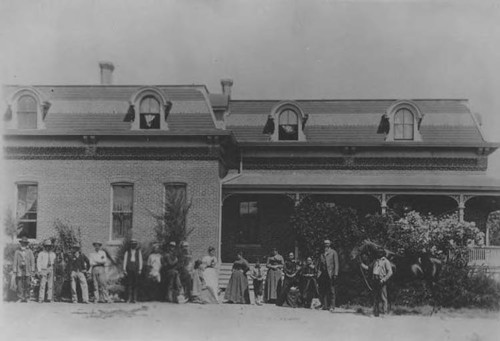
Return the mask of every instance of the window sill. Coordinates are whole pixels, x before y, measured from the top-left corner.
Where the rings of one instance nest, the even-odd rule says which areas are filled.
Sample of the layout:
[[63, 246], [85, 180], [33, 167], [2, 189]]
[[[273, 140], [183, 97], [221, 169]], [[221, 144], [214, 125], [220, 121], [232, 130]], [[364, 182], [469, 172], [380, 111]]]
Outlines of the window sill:
[[110, 240], [105, 243], [106, 246], [119, 246], [123, 244], [123, 239], [119, 239], [117, 240]]
[[240, 244], [235, 244], [235, 247], [240, 248], [260, 248], [263, 246], [260, 244], [244, 244], [238, 243]]

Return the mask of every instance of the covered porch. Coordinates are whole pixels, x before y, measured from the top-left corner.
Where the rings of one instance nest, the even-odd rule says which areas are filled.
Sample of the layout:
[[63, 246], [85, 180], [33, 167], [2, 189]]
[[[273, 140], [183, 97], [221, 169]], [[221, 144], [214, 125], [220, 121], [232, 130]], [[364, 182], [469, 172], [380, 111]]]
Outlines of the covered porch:
[[500, 181], [479, 174], [475, 175], [449, 174], [381, 172], [374, 173], [323, 171], [315, 170], [263, 171], [256, 170], [230, 175], [224, 179], [222, 191], [221, 258], [223, 262], [233, 262], [237, 250], [243, 250], [248, 260], [254, 263], [258, 257], [262, 261], [263, 257], [269, 253], [272, 247], [277, 247], [280, 253], [296, 252], [295, 237], [293, 231], [289, 225], [289, 218], [294, 208], [307, 196], [329, 204], [355, 208], [360, 214], [386, 213], [389, 208], [400, 214], [413, 210], [426, 214], [443, 215], [457, 212], [461, 220], [474, 221], [487, 235], [486, 242], [489, 246], [488, 233], [486, 229], [486, 220], [490, 212], [500, 209]]

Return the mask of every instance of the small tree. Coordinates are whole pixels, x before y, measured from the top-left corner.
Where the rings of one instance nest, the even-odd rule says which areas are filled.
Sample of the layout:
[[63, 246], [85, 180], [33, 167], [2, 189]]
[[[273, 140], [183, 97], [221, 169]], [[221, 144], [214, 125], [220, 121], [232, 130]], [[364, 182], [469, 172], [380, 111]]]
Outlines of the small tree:
[[4, 221], [4, 231], [6, 236], [10, 237], [13, 243], [15, 239], [22, 228], [19, 227], [19, 222], [18, 220], [13, 213], [11, 209], [7, 209], [5, 212]]
[[174, 241], [178, 246], [183, 240], [184, 242], [194, 229], [194, 227], [190, 228], [186, 227], [186, 218], [192, 203], [187, 198], [184, 187], [174, 187], [172, 188], [166, 188], [165, 201], [164, 210], [162, 214], [156, 214], [151, 212], [156, 221], [156, 225], [154, 227], [156, 241], [160, 243], [164, 250], [169, 242]]

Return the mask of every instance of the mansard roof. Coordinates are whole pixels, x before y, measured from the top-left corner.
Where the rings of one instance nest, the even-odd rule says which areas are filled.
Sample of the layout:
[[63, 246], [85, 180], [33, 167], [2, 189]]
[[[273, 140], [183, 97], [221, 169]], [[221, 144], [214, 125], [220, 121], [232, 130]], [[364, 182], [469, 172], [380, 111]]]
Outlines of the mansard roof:
[[[207, 89], [202, 85], [171, 86], [167, 85], [151, 86], [147, 87], [135, 85], [126, 86], [108, 85], [110, 86], [96, 85], [55, 86], [51, 85], [25, 86], [9, 85], [4, 87], [4, 91], [7, 101], [20, 89], [30, 88], [38, 92], [44, 101], [50, 102], [50, 109], [45, 120], [45, 129], [25, 131], [10, 129], [4, 133], [9, 134], [36, 135], [60, 135], [89, 134], [100, 135], [157, 134], [164, 135], [185, 133], [189, 134], [222, 133], [215, 125], [215, 120], [208, 97]], [[131, 131], [129, 122], [124, 121], [125, 116], [135, 95], [139, 93], [144, 89], [153, 89], [173, 104], [167, 119], [169, 131], [149, 130]]]
[[[308, 117], [304, 130], [307, 142], [290, 142], [297, 144], [329, 144], [380, 145], [397, 144], [393, 142], [386, 142], [384, 134], [377, 133], [381, 118], [398, 100], [296, 100], [291, 102], [295, 103]], [[420, 128], [422, 142], [410, 141], [415, 145], [430, 145], [483, 146], [489, 144], [484, 140], [479, 126], [469, 108], [468, 101], [461, 99], [417, 99], [408, 101], [417, 107], [423, 116]], [[229, 106], [230, 115], [226, 118], [226, 128], [234, 133], [239, 143], [250, 144], [255, 143], [260, 144], [271, 143], [269, 136], [263, 133], [267, 120], [273, 109], [283, 101], [275, 100], [231, 100]], [[409, 142], [397, 142], [398, 146]]]

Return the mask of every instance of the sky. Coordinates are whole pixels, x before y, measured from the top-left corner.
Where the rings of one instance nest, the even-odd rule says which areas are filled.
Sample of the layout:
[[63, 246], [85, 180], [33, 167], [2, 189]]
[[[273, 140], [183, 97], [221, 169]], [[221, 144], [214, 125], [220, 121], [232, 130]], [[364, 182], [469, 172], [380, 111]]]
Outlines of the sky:
[[[470, 100], [471, 109], [482, 116], [484, 133], [489, 141], [500, 141], [498, 130], [500, 126], [500, 3], [496, 1], [397, 1], [245, 0], [142, 0], [98, 1], [94, 0], [42, 1], [2, 0], [0, 4], [0, 82], [4, 84], [99, 84], [99, 60], [110, 60], [115, 64], [114, 84], [206, 84], [210, 92], [220, 92], [220, 78], [234, 79], [233, 99], [366, 99], [465, 98]], [[490, 174], [500, 177], [500, 150], [490, 158]]]

